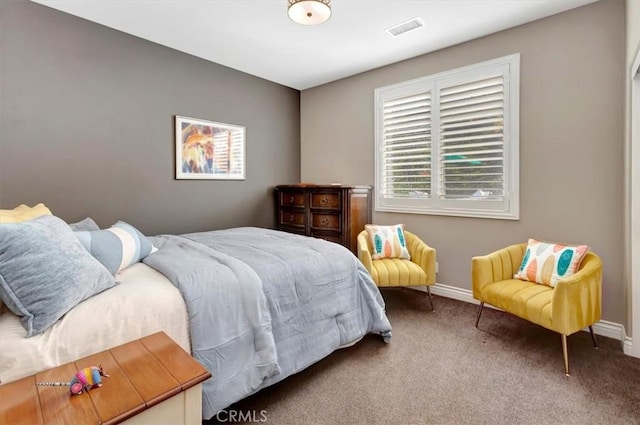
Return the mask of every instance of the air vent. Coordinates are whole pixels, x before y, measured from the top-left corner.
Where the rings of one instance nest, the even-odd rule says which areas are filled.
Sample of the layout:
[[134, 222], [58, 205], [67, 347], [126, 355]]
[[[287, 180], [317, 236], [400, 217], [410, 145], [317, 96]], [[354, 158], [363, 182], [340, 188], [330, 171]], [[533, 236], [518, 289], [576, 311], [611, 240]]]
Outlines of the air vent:
[[394, 36], [398, 36], [399, 35], [418, 28], [423, 26], [423, 21], [419, 18], [414, 18], [410, 20], [387, 29], [387, 31]]

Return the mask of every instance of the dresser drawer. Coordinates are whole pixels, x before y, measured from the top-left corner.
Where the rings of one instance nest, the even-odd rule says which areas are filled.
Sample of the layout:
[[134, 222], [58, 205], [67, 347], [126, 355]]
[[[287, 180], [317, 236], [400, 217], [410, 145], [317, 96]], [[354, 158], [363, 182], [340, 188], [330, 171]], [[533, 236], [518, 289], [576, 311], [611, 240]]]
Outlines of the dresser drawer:
[[306, 212], [302, 211], [281, 210], [280, 215], [280, 220], [279, 225], [285, 225], [302, 226], [303, 228], [306, 224]]
[[341, 209], [341, 197], [339, 192], [320, 192], [318, 193], [311, 193], [311, 208], [322, 209]]
[[315, 229], [331, 230], [340, 231], [341, 229], [341, 222], [339, 214], [334, 214], [318, 212], [311, 212], [311, 227]]
[[294, 207], [305, 208], [307, 201], [307, 194], [304, 192], [281, 192], [280, 197], [279, 204], [283, 207]]

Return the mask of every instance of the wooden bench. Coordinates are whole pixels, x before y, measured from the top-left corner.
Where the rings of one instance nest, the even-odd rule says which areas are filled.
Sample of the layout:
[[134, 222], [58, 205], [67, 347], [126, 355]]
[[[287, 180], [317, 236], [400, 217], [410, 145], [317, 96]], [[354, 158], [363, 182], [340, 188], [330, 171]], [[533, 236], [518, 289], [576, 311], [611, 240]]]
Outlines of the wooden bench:
[[[57, 424], [74, 425], [97, 424], [188, 424], [201, 425], [202, 415], [202, 404], [201, 383], [212, 375], [163, 332], [154, 334], [40, 373], [0, 386], [0, 424]], [[36, 386], [36, 382], [59, 381], [68, 382], [77, 370], [99, 364], [110, 377], [102, 377], [102, 386], [76, 396], [71, 396], [68, 387]]]

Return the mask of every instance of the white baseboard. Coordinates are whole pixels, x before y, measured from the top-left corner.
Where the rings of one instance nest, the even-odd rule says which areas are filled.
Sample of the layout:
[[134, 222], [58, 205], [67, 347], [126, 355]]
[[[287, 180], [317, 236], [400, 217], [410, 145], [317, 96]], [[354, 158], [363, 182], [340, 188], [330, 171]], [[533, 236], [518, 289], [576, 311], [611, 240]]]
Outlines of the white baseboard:
[[[594, 333], [601, 336], [615, 339], [621, 342], [623, 351], [626, 355], [631, 355], [632, 338], [626, 335], [625, 327], [621, 324], [602, 320], [593, 325]], [[432, 294], [461, 301], [475, 304], [479, 304], [478, 300], [474, 299], [471, 290], [455, 287], [438, 283], [431, 287]], [[410, 287], [413, 289], [426, 292], [426, 287]], [[497, 308], [488, 304], [484, 304], [489, 307]], [[588, 331], [587, 327], [582, 331]]]
[[640, 358], [640, 356], [636, 356], [633, 351], [632, 348], [632, 338], [627, 336], [626, 335], [623, 341], [622, 341], [624, 353], [631, 356]]

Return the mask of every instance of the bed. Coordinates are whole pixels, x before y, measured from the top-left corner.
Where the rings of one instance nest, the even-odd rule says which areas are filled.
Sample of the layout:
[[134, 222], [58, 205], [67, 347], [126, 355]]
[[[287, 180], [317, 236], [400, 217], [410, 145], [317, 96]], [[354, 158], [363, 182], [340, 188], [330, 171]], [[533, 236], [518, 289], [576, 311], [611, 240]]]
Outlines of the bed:
[[[133, 340], [162, 330], [189, 353], [190, 344], [186, 306], [179, 291], [165, 276], [143, 263], [137, 263], [126, 269], [119, 276], [119, 284], [78, 304], [46, 331], [28, 338], [18, 316], [7, 310], [0, 315], [0, 383], [4, 384], [21, 378]], [[154, 294], [153, 303], [147, 302], [150, 293]]]
[[354, 255], [343, 246], [322, 240], [268, 229], [246, 227], [180, 235], [161, 235], [148, 238], [154, 252], [115, 274], [118, 283], [78, 303], [46, 330], [27, 337], [23, 317], [7, 311], [0, 316], [0, 383], [6, 383], [160, 330], [164, 331], [206, 367], [214, 376], [203, 384], [203, 417], [207, 419], [237, 401], [302, 370], [340, 348], [354, 344], [368, 333], [380, 333], [382, 341], [389, 342], [391, 327], [384, 311], [384, 301], [368, 273]]

